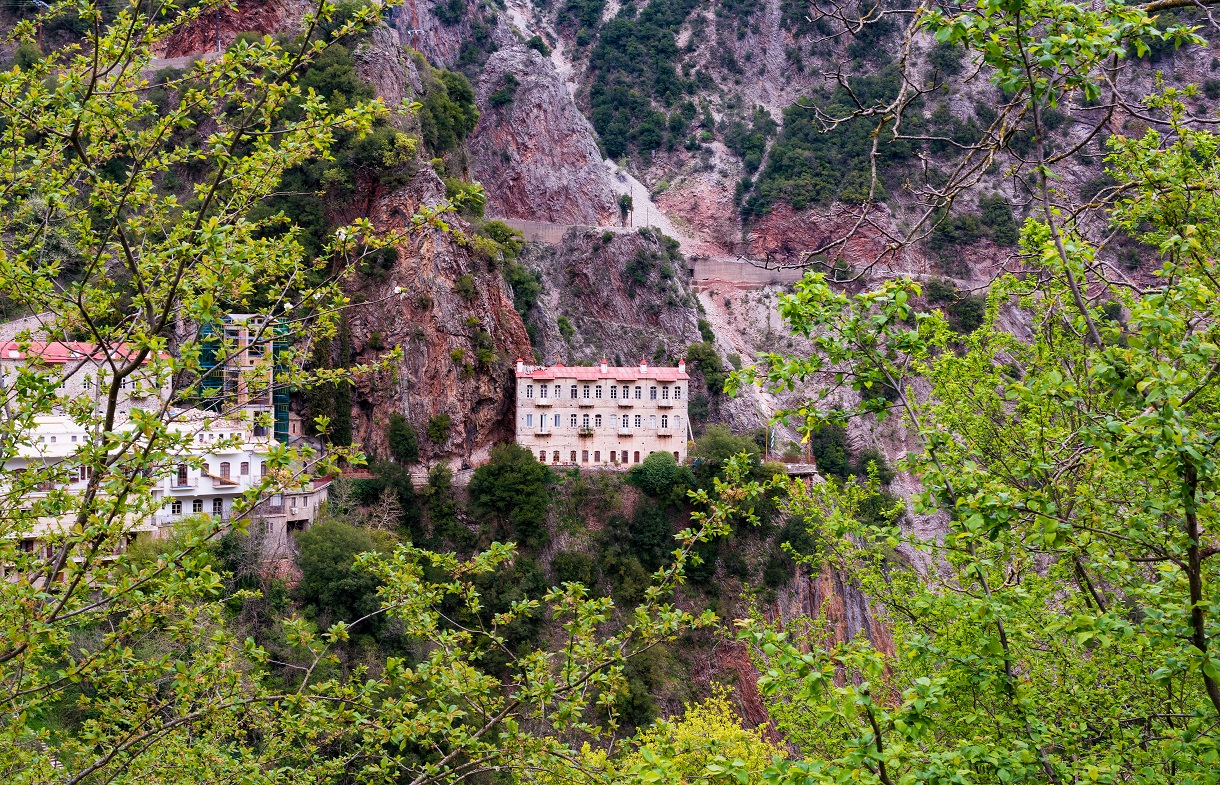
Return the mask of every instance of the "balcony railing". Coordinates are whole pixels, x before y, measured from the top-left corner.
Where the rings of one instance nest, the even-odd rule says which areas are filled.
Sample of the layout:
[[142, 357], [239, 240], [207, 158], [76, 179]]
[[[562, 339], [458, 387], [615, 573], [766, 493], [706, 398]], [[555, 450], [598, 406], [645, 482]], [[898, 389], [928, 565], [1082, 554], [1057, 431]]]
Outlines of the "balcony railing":
[[657, 429], [656, 434], [659, 437], [668, 437], [672, 436], [672, 429], [668, 427], [662, 427]]
[[662, 399], [655, 402], [658, 408], [668, 409], [673, 407], [674, 404], [672, 400], [666, 399]]
[[552, 406], [552, 399], [548, 398], [541, 398], [537, 399], [534, 399], [534, 405], [537, 407], [547, 408]]
[[633, 408], [633, 402], [628, 399], [619, 399], [618, 404], [618, 408]]
[[198, 488], [198, 477], [192, 477], [184, 478], [176, 477], [172, 477], [170, 480], [170, 484], [171, 490], [182, 489]]
[[579, 401], [579, 408], [591, 408], [595, 406], [597, 402], [595, 399], [587, 398], [580, 398]]
[[592, 437], [594, 434], [594, 429], [591, 427], [580, 427], [577, 432], [579, 437], [586, 438]]
[[624, 436], [629, 437], [633, 435], [634, 431], [629, 427], [624, 427], [620, 426], [618, 429], [618, 436]]

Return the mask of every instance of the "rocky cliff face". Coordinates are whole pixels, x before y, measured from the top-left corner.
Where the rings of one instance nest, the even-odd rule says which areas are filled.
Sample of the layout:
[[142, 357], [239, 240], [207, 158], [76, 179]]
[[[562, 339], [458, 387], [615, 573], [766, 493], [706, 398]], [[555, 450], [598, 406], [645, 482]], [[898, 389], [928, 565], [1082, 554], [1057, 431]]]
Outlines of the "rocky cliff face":
[[605, 357], [615, 364], [631, 364], [643, 358], [653, 362], [672, 362], [685, 355], [686, 346], [701, 339], [698, 329], [698, 307], [690, 285], [689, 273], [674, 243], [648, 231], [620, 232], [573, 229], [558, 246], [532, 245], [521, 258], [522, 263], [541, 274], [544, 294], [529, 320], [536, 334], [541, 362], [549, 364], [560, 362], [567, 364], [594, 363]]
[[[421, 434], [432, 416], [445, 415], [453, 420], [450, 441], [439, 445], [420, 440], [426, 459], [445, 458], [466, 466], [481, 460], [493, 442], [511, 438], [515, 380], [515, 358], [531, 353], [529, 339], [497, 269], [476, 257], [464, 243], [471, 228], [458, 218], [447, 218], [448, 232], [433, 227], [414, 234], [408, 244], [398, 250], [396, 264], [382, 281], [361, 283], [356, 294], [361, 302], [349, 316], [355, 357], [368, 362], [390, 347], [402, 347], [404, 357], [395, 367], [362, 380], [354, 403], [353, 434], [367, 450], [386, 455], [385, 425], [390, 413], [403, 413]], [[422, 167], [408, 185], [377, 197], [370, 218], [380, 228], [402, 228], [421, 206], [436, 208], [445, 198], [444, 185], [430, 167]]]
[[483, 184], [488, 194], [488, 213], [496, 216], [568, 224], [603, 225], [615, 220], [618, 211], [591, 125], [578, 108], [552, 62], [537, 51], [517, 43], [499, 49], [486, 62], [476, 90], [482, 117], [471, 138], [472, 176]]

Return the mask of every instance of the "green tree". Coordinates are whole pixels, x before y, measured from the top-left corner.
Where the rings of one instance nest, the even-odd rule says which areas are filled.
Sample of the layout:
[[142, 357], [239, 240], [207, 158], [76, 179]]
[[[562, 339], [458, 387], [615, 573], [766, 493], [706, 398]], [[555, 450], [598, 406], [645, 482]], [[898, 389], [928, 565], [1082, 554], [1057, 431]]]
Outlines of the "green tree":
[[[368, 135], [386, 109], [355, 99], [338, 109], [297, 81], [313, 59], [381, 17], [383, 3], [337, 5], [321, 0], [293, 38], [241, 41], [220, 57], [157, 84], [157, 96], [143, 76], [166, 37], [217, 6], [206, 2], [144, 16], [146, 4], [59, 3], [41, 14], [44, 26], [59, 21], [82, 37], [33, 64], [0, 75], [5, 134], [0, 135], [0, 293], [30, 313], [44, 314], [46, 331], [90, 343], [97, 361], [66, 369], [90, 375], [90, 395], [67, 395], [60, 386], [65, 368], [7, 356], [0, 422], [0, 465], [24, 459], [48, 417], [83, 437], [62, 459], [3, 474], [0, 501], [0, 770], [10, 783], [341, 781], [399, 779], [422, 785], [513, 771], [532, 771], [578, 754], [563, 739], [591, 731], [591, 696], [605, 696], [596, 713], [612, 725], [629, 658], [709, 621], [674, 608], [672, 589], [681, 578], [682, 555], [640, 596], [642, 606], [618, 619], [610, 599], [591, 599], [575, 587], [520, 599], [495, 620], [505, 626], [539, 613], [571, 643], [550, 653], [528, 645], [493, 675], [481, 664], [486, 650], [504, 650], [496, 628], [456, 628], [440, 615], [452, 600], [471, 617], [480, 612], [475, 580], [512, 561], [514, 549], [497, 544], [467, 560], [406, 545], [345, 559], [367, 543], [358, 534], [310, 548], [308, 590], [319, 575], [368, 576], [379, 589], [377, 608], [427, 655], [410, 669], [400, 659], [342, 663], [334, 653], [373, 619], [322, 628], [297, 616], [279, 620], [274, 655], [232, 623], [225, 580], [209, 547], [226, 523], [208, 516], [154, 553], [124, 552], [134, 527], [164, 513], [163, 485], [184, 464], [198, 472], [197, 428], [182, 416], [181, 403], [209, 397], [200, 387], [204, 336], [234, 310], [290, 326], [294, 341], [337, 337], [337, 317], [349, 303], [334, 272], [351, 267], [362, 254], [406, 240], [401, 233], [380, 234], [365, 220], [329, 233], [315, 255], [291, 215], [260, 212], [292, 168], [327, 158], [339, 134]], [[243, 532], [258, 504], [360, 457], [341, 447], [322, 457], [302, 444], [269, 448], [264, 479], [236, 501], [231, 524]], [[305, 373], [296, 346], [281, 353], [285, 385], [348, 384], [350, 376], [384, 366], [320, 367]], [[363, 582], [358, 609], [344, 591], [313, 591], [316, 602], [348, 617], [370, 606]], [[680, 543], [683, 554], [724, 522], [711, 511]], [[67, 276], [57, 245], [68, 238], [81, 266]], [[441, 212], [423, 207], [421, 225], [442, 229]], [[11, 35], [28, 43], [38, 32], [27, 19]], [[175, 179], [193, 184], [188, 198], [173, 190]], [[226, 436], [213, 449], [238, 448], [240, 439]], [[334, 425], [324, 414], [315, 425], [324, 434]]]
[[[356, 557], [360, 554], [378, 550], [377, 544], [369, 531], [339, 522], [324, 521], [297, 535], [297, 562], [302, 576], [293, 591], [294, 598], [303, 603], [313, 616], [350, 623], [376, 613], [382, 607], [379, 595], [380, 581], [368, 573], [355, 568]], [[385, 618], [378, 614], [359, 629], [363, 632], [380, 624]]]
[[413, 463], [419, 459], [419, 450], [418, 437], [414, 428], [404, 416], [398, 413], [392, 413], [386, 427], [386, 437], [390, 453], [398, 463], [405, 464]]
[[489, 461], [475, 470], [469, 485], [469, 491], [472, 508], [493, 521], [499, 530], [530, 544], [543, 544], [547, 539], [546, 520], [549, 501], [549, 488], [553, 480], [552, 471], [528, 450], [515, 444], [499, 444], [492, 449]]

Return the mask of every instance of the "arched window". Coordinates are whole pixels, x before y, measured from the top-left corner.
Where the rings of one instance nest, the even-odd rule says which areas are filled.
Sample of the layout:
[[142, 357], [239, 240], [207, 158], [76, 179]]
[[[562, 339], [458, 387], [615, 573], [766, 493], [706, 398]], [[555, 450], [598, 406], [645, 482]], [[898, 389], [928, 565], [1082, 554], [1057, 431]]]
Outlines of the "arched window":
[[249, 475], [249, 462], [240, 462], [240, 474], [243, 476]]
[[603, 395], [603, 385], [598, 385], [595, 389], [595, 399], [602, 399]]
[[594, 454], [594, 461], [595, 463], [599, 463], [601, 462], [600, 451], [595, 451]]
[[588, 450], [582, 450], [581, 455], [581, 463], [588, 463], [589, 455]]
[[649, 428], [655, 428], [657, 423], [656, 415], [649, 415]]
[[546, 461], [546, 452], [547, 451], [543, 450], [539, 452], [539, 458], [540, 462], [545, 463]]
[[197, 498], [192, 501], [192, 514], [201, 514], [203, 511], [203, 500]]
[[669, 386], [663, 386], [661, 389], [661, 396], [662, 400], [668, 400], [670, 396], [670, 390]]
[[560, 454], [557, 450], [553, 452], [553, 463], [558, 465], [560, 458]]
[[574, 450], [570, 452], [570, 462], [574, 464], [576, 463], [576, 458], [577, 454], [575, 450]]
[[223, 516], [223, 500], [219, 498], [214, 498], [212, 501], [212, 516]]
[[634, 455], [634, 462], [638, 464], [639, 462], [640, 464], [640, 452], [635, 450]]
[[590, 418], [589, 414], [584, 414], [582, 417], [582, 428], [586, 428], [590, 427]]
[[548, 398], [548, 385], [541, 385], [539, 390], [540, 398]]
[[534, 385], [530, 384], [526, 386], [526, 398], [532, 399], [534, 396]]
[[675, 430], [680, 429], [681, 427], [681, 417], [678, 415], [673, 415], [673, 426]]
[[675, 460], [680, 460], [679, 455], [680, 454], [676, 451], [673, 452], [673, 453]]
[[669, 425], [668, 420], [669, 419], [667, 415], [661, 415], [661, 428], [668, 428]]
[[573, 400], [577, 398], [577, 385], [574, 384], [570, 386], [570, 396]]
[[642, 398], [642, 386], [635, 386], [635, 394], [634, 396], [637, 400]]
[[602, 427], [602, 414], [597, 414], [594, 418], [594, 427], [598, 427], [598, 428]]
[[264, 462], [260, 464], [260, 477], [266, 478], [268, 472], [268, 463]]
[[229, 479], [231, 474], [231, 468], [229, 462], [220, 462], [220, 476], [224, 479]]
[[553, 393], [554, 393], [553, 397], [557, 399], [561, 397], [561, 385], [557, 384], [554, 387]]
[[582, 399], [590, 399], [590, 384], [584, 384], [582, 391]]
[[642, 427], [642, 415], [635, 415], [634, 420], [634, 424], [637, 429]]
[[680, 385], [676, 385], [674, 388], [674, 399], [679, 400], [682, 398], [682, 389]]
[[610, 391], [610, 399], [615, 400], [618, 396], [618, 387], [615, 385], [611, 385], [609, 389]]
[[650, 389], [650, 397], [649, 395], [650, 400], [657, 400], [657, 386], [651, 386]]
[[179, 464], [177, 468], [177, 476], [176, 481], [178, 486], [186, 486], [188, 479], [188, 467], [184, 464]]
[[570, 414], [570, 427], [577, 427], [577, 414]]

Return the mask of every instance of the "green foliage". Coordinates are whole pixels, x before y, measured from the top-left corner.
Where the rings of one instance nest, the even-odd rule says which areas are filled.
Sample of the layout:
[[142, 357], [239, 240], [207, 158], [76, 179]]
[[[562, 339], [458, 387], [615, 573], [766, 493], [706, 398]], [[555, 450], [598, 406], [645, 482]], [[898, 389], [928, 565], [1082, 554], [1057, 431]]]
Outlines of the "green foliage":
[[767, 140], [774, 135], [778, 127], [777, 123], [763, 107], [757, 107], [754, 112], [749, 126], [739, 118], [728, 122], [722, 130], [725, 145], [742, 159], [746, 172], [751, 175], [758, 170], [766, 150]]
[[930, 68], [942, 78], [959, 75], [963, 68], [964, 50], [960, 45], [937, 42], [928, 53], [928, 60]]
[[[697, 4], [697, 0], [659, 0], [650, 3], [636, 16], [634, 5], [626, 4], [617, 16], [603, 25], [590, 55], [589, 66], [593, 81], [590, 93], [591, 119], [608, 157], [617, 159], [632, 150], [644, 155], [665, 146], [670, 117], [653, 106], [675, 106], [687, 88], [676, 69], [678, 53], [675, 37], [680, 27]], [[675, 143], [671, 135], [669, 145]]]
[[499, 444], [492, 448], [489, 461], [475, 470], [469, 485], [469, 491], [472, 509], [494, 523], [500, 530], [531, 546], [541, 546], [550, 538], [546, 525], [550, 486], [554, 479], [551, 470], [539, 461], [530, 451], [515, 444]]
[[466, 77], [458, 72], [438, 71], [423, 63], [424, 91], [422, 105], [418, 115], [425, 144], [428, 150], [437, 155], [456, 150], [477, 124], [479, 117], [474, 91]]
[[686, 358], [688, 365], [702, 375], [704, 382], [709, 393], [714, 396], [722, 395], [727, 377], [723, 362], [711, 342], [692, 343], [687, 349]]
[[811, 432], [809, 440], [809, 448], [819, 470], [822, 474], [843, 479], [851, 473], [851, 458], [845, 430], [842, 426], [835, 423], [824, 423]]
[[438, 446], [443, 446], [449, 439], [452, 426], [452, 422], [451, 417], [447, 414], [442, 413], [433, 416], [429, 418], [426, 431], [429, 441]]
[[467, 273], [460, 276], [454, 281], [454, 290], [459, 296], [468, 301], [472, 301], [478, 297], [478, 291], [476, 281], [472, 274]]
[[520, 84], [519, 80], [510, 72], [505, 72], [503, 76], [503, 83], [501, 87], [488, 96], [488, 103], [494, 108], [500, 108], [512, 103], [516, 91]]
[[459, 24], [464, 18], [467, 8], [466, 0], [442, 0], [432, 7], [432, 12], [443, 25], [452, 26]]
[[710, 344], [714, 343], [714, 334], [708, 321], [699, 317], [697, 323], [698, 329], [702, 338], [705, 343]]
[[1202, 85], [1202, 89], [1205, 96], [1210, 100], [1220, 100], [1220, 80], [1214, 79], [1205, 79]]
[[[799, 210], [813, 204], [824, 204], [835, 200], [860, 202], [867, 199], [871, 151], [876, 123], [865, 117], [855, 117], [827, 133], [820, 127], [813, 105], [832, 116], [849, 115], [856, 108], [846, 88], [839, 87], [829, 96], [816, 96], [785, 109], [782, 133], [772, 146], [752, 193], [743, 203], [742, 212], [747, 219], [765, 214], [776, 201], [786, 201]], [[900, 86], [898, 70], [888, 67], [875, 74], [850, 78], [849, 83], [852, 92], [864, 105], [893, 99]], [[881, 130], [877, 161], [879, 177], [883, 180], [910, 158], [915, 150], [909, 141], [893, 139], [887, 122]], [[885, 196], [883, 186], [876, 198], [881, 201]]]
[[541, 54], [545, 57], [549, 57], [552, 52], [540, 35], [535, 34], [526, 41], [527, 48], [533, 49]]
[[575, 328], [567, 318], [566, 316], [560, 315], [557, 320], [557, 328], [561, 335], [566, 340], [571, 339], [575, 334]]
[[[377, 544], [371, 532], [335, 521], [321, 521], [297, 536], [296, 543], [298, 550], [297, 563], [301, 571], [301, 578], [292, 592], [294, 599], [303, 604], [312, 615], [329, 622], [336, 621], [354, 622], [380, 609], [381, 602], [378, 592], [381, 582], [376, 577], [355, 568], [356, 555], [377, 550]], [[380, 625], [383, 616], [365, 620], [363, 632]]]
[[391, 414], [386, 426], [386, 438], [390, 453], [396, 461], [402, 464], [414, 463], [419, 457], [419, 450], [418, 437], [414, 428], [403, 415], [396, 413]]

